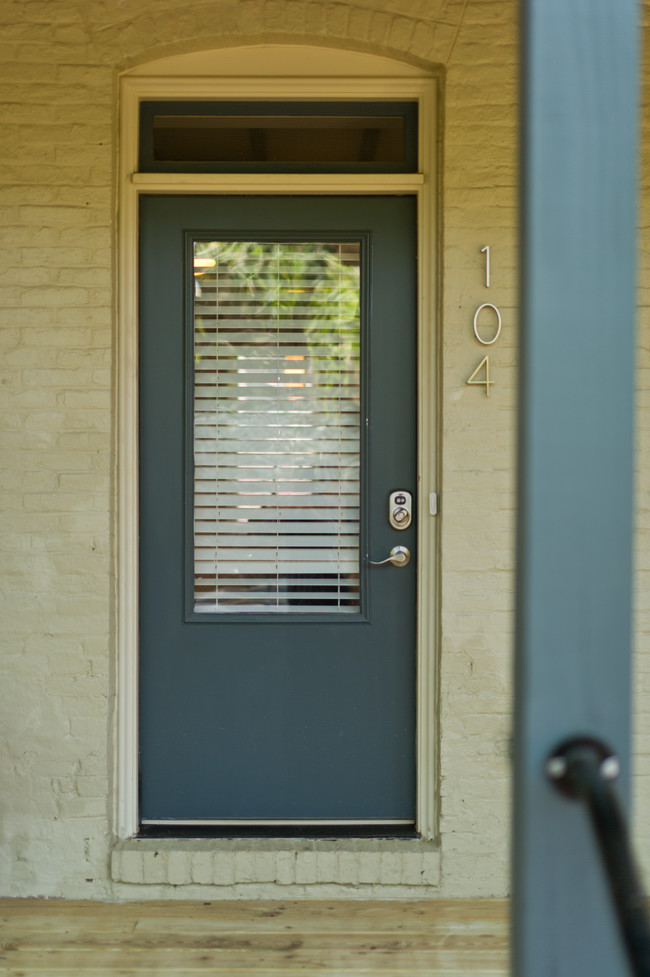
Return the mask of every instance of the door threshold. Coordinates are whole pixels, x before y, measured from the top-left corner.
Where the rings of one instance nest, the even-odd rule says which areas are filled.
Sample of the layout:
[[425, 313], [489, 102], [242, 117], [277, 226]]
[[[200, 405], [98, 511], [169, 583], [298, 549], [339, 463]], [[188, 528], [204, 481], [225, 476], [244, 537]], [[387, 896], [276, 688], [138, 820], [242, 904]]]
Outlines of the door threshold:
[[144, 826], [192, 826], [201, 827], [206, 826], [233, 827], [246, 826], [244, 827], [307, 826], [321, 827], [346, 826], [412, 825], [413, 821], [409, 819], [143, 819], [140, 823]]
[[292, 838], [296, 839], [323, 838], [389, 838], [412, 839], [421, 838], [414, 821], [406, 820], [378, 821], [340, 821], [324, 820], [317, 822], [301, 821], [289, 822], [271, 821], [258, 822], [244, 821], [233, 822], [197, 821], [142, 821], [138, 838]]

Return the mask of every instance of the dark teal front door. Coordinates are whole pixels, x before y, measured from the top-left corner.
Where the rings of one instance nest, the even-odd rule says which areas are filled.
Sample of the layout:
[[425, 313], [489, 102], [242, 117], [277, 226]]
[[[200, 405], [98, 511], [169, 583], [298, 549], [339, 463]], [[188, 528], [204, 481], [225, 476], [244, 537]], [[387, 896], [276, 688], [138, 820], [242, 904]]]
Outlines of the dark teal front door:
[[[142, 197], [141, 206], [140, 272], [140, 814], [142, 823], [326, 822], [411, 823], [415, 822], [415, 746], [416, 524], [402, 530], [388, 523], [388, 496], [398, 490], [416, 503], [416, 209], [412, 197]], [[412, 556], [407, 566], [370, 566], [404, 545]]]

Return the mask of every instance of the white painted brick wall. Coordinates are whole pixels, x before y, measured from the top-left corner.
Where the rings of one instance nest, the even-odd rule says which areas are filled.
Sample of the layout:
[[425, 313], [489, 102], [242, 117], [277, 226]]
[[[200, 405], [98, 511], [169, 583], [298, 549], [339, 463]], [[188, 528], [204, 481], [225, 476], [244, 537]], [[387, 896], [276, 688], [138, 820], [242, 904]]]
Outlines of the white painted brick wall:
[[440, 882], [440, 852], [436, 844], [404, 841], [386, 843], [380, 840], [334, 842], [330, 840], [297, 842], [270, 839], [253, 841], [222, 841], [220, 849], [208, 841], [125, 841], [113, 849], [111, 869], [119, 898], [134, 898], [139, 896], [141, 885], [143, 897], [160, 892], [165, 885], [175, 886], [179, 897], [192, 898], [199, 890], [202, 898], [281, 897], [287, 896], [286, 885], [295, 886], [302, 895], [370, 897], [385, 890], [395, 897], [436, 896]]
[[62, 3], [55, 24], [46, 4], [4, 4], [0, 13], [0, 116], [3, 128], [0, 201], [2, 213], [0, 328], [1, 358], [0, 396], [2, 463], [0, 525], [2, 651], [2, 796], [0, 800], [0, 885], [4, 894], [107, 895], [106, 859], [109, 768], [107, 746], [109, 700], [108, 663], [111, 578], [110, 567], [111, 211], [113, 72], [108, 64], [98, 68], [93, 78], [82, 64], [90, 55], [85, 31], [71, 7]]
[[[0, 780], [0, 895], [105, 896], [285, 895], [289, 884], [298, 895], [440, 893], [448, 896], [504, 894], [508, 886], [510, 681], [512, 651], [515, 391], [517, 310], [516, 3], [510, 0], [359, 0], [354, 3], [311, 0], [122, 0], [117, 4], [94, 0], [5, 0], [0, 6], [0, 391], [0, 644]], [[199, 843], [154, 848], [126, 843], [111, 853], [110, 740], [113, 681], [112, 445], [115, 107], [116, 72], [157, 57], [204, 47], [294, 40], [355, 48], [446, 67], [443, 228], [444, 242], [442, 436], [441, 850], [241, 848], [237, 851]], [[650, 871], [650, 681], [648, 575], [650, 571], [648, 303], [649, 158], [643, 153], [640, 379], [637, 630], [637, 833], [646, 870]], [[492, 287], [488, 296], [503, 312], [503, 336], [490, 351], [493, 384], [490, 399], [464, 382], [486, 351], [472, 337], [474, 308], [484, 300], [481, 247], [492, 247]]]
[[[442, 891], [453, 896], [504, 894], [508, 889], [510, 685], [512, 647], [515, 478], [516, 383], [517, 173], [517, 36], [513, 4], [469, 3], [449, 64], [446, 82], [444, 178], [443, 435], [441, 712], [441, 795]], [[484, 302], [496, 303], [502, 314], [502, 333], [494, 346], [484, 347], [474, 338], [473, 312]], [[488, 400], [484, 388], [466, 385], [466, 380], [485, 355], [489, 353], [492, 385]], [[491, 247], [491, 285], [485, 288], [485, 258], [480, 248]]]

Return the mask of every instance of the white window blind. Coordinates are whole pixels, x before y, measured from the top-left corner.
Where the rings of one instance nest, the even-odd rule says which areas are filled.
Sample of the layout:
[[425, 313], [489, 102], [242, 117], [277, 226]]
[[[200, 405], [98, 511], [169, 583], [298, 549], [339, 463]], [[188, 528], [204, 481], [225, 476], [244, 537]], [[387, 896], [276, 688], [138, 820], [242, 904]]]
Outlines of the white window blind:
[[324, 243], [308, 242], [194, 241], [194, 611], [201, 613], [227, 612], [288, 613], [321, 612], [354, 613], [359, 611], [360, 333], [360, 246], [358, 242]]

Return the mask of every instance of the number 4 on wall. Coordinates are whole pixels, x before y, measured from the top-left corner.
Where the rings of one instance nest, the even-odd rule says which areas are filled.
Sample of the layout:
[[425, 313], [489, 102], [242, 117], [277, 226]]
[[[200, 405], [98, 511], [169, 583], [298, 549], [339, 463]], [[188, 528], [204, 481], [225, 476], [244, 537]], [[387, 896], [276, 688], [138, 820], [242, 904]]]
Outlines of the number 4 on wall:
[[[495, 382], [490, 379], [490, 374], [489, 355], [486, 355], [481, 361], [467, 380], [467, 385], [480, 385], [485, 386], [486, 397], [487, 395], [489, 398], [489, 387]], [[479, 374], [484, 368], [484, 377], [480, 379]]]

